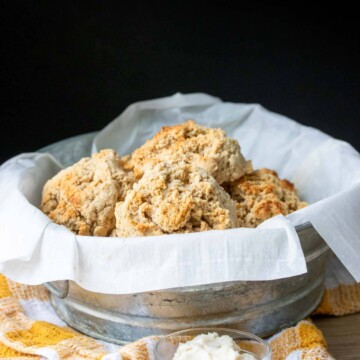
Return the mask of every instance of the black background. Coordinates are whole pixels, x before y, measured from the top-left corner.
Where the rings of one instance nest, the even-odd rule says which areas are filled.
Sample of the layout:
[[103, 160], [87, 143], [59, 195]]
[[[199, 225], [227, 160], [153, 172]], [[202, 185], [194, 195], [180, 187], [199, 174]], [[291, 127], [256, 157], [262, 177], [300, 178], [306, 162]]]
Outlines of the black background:
[[262, 2], [252, 2], [250, 6], [238, 2], [239, 9], [224, 2], [198, 2], [188, 3], [148, 1], [128, 3], [120, 1], [83, 2], [71, 1], [1, 1], [1, 75], [3, 91], [1, 109], [1, 146], [0, 161], [22, 152], [31, 151], [66, 137], [100, 129], [120, 113], [132, 102], [170, 95], [176, 92], [204, 92], [220, 97], [226, 101], [259, 103], [271, 110], [288, 116], [304, 124], [316, 127], [338, 138], [344, 139], [360, 150], [360, 51], [357, 11], [342, 3], [332, 8], [327, 5], [320, 8], [307, 7], [302, 4], [291, 8]]

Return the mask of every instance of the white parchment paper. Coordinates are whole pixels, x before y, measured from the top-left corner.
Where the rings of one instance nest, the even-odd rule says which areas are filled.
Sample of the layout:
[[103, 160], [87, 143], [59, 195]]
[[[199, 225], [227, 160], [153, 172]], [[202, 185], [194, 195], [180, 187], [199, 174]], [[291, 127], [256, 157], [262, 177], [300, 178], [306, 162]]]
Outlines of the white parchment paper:
[[306, 272], [306, 263], [293, 225], [310, 221], [355, 278], [360, 281], [360, 155], [348, 144], [334, 139], [318, 130], [303, 126], [285, 117], [268, 111], [258, 105], [225, 103], [219, 99], [204, 94], [176, 95], [170, 97], [133, 104], [96, 136], [92, 146], [93, 153], [104, 148], [113, 148], [123, 155], [129, 153], [157, 132], [161, 126], [180, 123], [190, 119], [207, 126], [224, 128], [228, 135], [239, 140], [244, 156], [253, 160], [254, 167], [267, 167], [277, 170], [281, 176], [295, 181], [301, 197], [312, 205], [287, 217], [278, 216], [265, 222], [256, 229], [237, 229], [187, 234], [122, 239], [76, 236], [64, 227], [54, 224], [39, 209], [42, 185], [60, 169], [61, 165], [50, 155], [34, 153], [21, 155], [8, 161], [0, 169], [0, 272], [19, 282], [37, 284], [47, 281], [70, 279], [89, 290], [107, 293], [130, 293], [169, 288], [239, 280], [268, 280], [294, 276]]

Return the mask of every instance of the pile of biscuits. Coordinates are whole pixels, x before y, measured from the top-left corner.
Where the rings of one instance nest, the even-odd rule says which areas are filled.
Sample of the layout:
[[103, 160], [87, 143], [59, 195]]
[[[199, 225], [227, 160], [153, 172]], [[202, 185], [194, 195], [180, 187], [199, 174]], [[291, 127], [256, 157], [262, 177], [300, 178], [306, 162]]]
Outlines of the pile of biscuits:
[[221, 230], [242, 227], [254, 227], [273, 216], [280, 214], [286, 215], [306, 206], [305, 202], [300, 201], [293, 184], [286, 180], [279, 179], [276, 172], [267, 169], [253, 170], [250, 162], [244, 159], [237, 141], [227, 137], [223, 130], [198, 126], [193, 120], [179, 125], [164, 127], [151, 139], [131, 154], [121, 158], [114, 150], [103, 150], [61, 171], [46, 183], [43, 190], [41, 209], [54, 222], [65, 226], [77, 234], [82, 235], [127, 237], [196, 232], [208, 230]]

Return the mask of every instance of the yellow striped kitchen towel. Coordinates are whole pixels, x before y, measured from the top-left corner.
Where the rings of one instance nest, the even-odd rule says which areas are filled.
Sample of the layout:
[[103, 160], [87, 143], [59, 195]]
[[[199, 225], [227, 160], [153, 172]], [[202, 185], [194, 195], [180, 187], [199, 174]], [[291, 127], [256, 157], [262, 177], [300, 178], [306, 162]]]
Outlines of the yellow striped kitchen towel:
[[[0, 275], [0, 359], [47, 359], [51, 360], [62, 359], [93, 359], [114, 360], [118, 359], [129, 360], [153, 360], [153, 349], [157, 339], [153, 337], [143, 339], [123, 347], [90, 338], [71, 329], [57, 316], [50, 304], [47, 290], [41, 286], [31, 286], [18, 284]], [[309, 320], [303, 320], [293, 327], [284, 330], [268, 340], [273, 352], [272, 360], [294, 360], [298, 359], [311, 360], [333, 359], [327, 351], [326, 342], [320, 330]], [[356, 284], [343, 270], [338, 262], [334, 261], [329, 270], [324, 298], [315, 313], [339, 315], [360, 311], [360, 284]]]

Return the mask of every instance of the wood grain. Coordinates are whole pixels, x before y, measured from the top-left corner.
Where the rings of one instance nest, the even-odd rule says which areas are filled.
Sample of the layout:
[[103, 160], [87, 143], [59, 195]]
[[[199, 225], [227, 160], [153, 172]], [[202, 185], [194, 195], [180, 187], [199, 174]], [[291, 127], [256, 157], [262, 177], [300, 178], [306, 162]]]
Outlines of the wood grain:
[[313, 317], [312, 320], [322, 331], [328, 343], [329, 350], [336, 360], [360, 360], [360, 312], [359, 314], [349, 315], [341, 317]]

